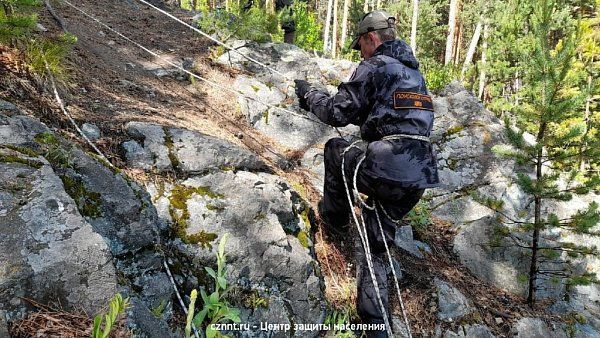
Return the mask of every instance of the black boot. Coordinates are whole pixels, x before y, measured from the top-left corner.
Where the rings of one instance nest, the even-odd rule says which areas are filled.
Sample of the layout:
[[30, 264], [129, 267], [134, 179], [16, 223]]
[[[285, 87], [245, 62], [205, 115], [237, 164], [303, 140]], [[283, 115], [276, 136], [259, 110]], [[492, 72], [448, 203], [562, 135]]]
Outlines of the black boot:
[[[387, 330], [385, 328], [382, 330], [369, 330], [365, 331], [366, 335], [367, 338], [388, 338]], [[379, 326], [384, 327], [384, 320], [382, 319], [372, 319], [364, 322], [366, 324], [375, 324]]]
[[323, 205], [323, 199], [318, 204], [318, 211], [323, 224], [323, 229], [329, 236], [333, 236], [335, 238], [342, 239], [348, 235], [350, 228], [349, 219], [349, 215], [333, 215], [335, 214], [325, 212]]

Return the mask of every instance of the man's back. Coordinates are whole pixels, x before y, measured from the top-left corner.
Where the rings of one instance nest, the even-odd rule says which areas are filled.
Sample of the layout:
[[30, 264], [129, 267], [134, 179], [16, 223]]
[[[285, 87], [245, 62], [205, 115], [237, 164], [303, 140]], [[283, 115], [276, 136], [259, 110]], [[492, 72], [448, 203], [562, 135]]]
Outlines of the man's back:
[[336, 95], [331, 98], [322, 92], [312, 92], [307, 95], [313, 113], [326, 123], [339, 126], [354, 124], [360, 126], [362, 139], [369, 142], [363, 169], [368, 173], [394, 185], [413, 188], [428, 188], [437, 186], [439, 182], [435, 155], [431, 143], [400, 136], [411, 135], [428, 138], [432, 129], [434, 117], [432, 101], [427, 92], [425, 81], [418, 68], [419, 65], [410, 48], [403, 40], [385, 41], [376, 49], [374, 55], [361, 63], [349, 81], [341, 84]]

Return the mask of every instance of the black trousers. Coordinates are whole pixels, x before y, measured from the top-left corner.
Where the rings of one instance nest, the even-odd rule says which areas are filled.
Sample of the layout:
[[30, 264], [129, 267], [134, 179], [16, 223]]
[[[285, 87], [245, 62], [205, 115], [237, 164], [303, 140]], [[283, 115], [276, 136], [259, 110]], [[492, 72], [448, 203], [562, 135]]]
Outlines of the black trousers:
[[[324, 195], [321, 210], [321, 217], [329, 226], [338, 227], [344, 227], [350, 220], [350, 209], [342, 174], [342, 153], [351, 143], [341, 138], [333, 138], [326, 143], [324, 153], [325, 172]], [[372, 206], [373, 200], [377, 200], [391, 218], [398, 220], [402, 219], [418, 202], [423, 195], [424, 189], [407, 189], [368, 175], [362, 172], [359, 167], [357, 178], [357, 187], [360, 192], [368, 196], [367, 204]], [[379, 208], [379, 214], [383, 230], [382, 234], [377, 221], [375, 211], [364, 209], [367, 235], [373, 262], [373, 266], [384, 307], [389, 316], [389, 300], [387, 286], [387, 271], [388, 260], [385, 252], [384, 239], [390, 246], [395, 236], [396, 225]], [[384, 323], [383, 316], [369, 270], [365, 260], [365, 256], [361, 244], [357, 249], [357, 285], [358, 289], [357, 306], [357, 311], [363, 322], [368, 323]], [[345, 172], [351, 190], [354, 172], [359, 159], [363, 156], [364, 150], [353, 148], [345, 153]], [[368, 336], [386, 336], [384, 332], [367, 332]]]

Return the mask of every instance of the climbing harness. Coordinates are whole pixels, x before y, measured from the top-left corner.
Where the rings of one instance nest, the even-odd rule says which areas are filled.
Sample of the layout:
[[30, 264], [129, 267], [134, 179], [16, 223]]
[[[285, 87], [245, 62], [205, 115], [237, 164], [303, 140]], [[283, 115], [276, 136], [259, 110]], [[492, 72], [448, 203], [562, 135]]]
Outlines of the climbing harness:
[[[374, 211], [380, 232], [381, 232], [389, 264], [394, 278], [394, 282], [406, 327], [406, 331], [409, 338], [412, 338], [410, 325], [403, 302], [397, 276], [384, 232], [379, 211], [380, 208], [386, 217], [396, 224], [400, 224], [402, 221], [393, 219], [386, 211], [382, 204], [378, 201], [373, 201], [373, 205], [369, 206], [361, 197], [357, 185], [357, 178], [359, 169], [365, 158], [364, 154], [360, 157], [353, 172], [352, 183], [352, 187], [349, 186], [346, 176], [345, 167], [345, 155], [351, 149], [361, 149], [357, 144], [365, 142], [362, 140], [357, 140], [344, 149], [341, 155], [342, 159], [341, 170], [347, 197], [353, 218], [357, 227], [361, 241], [365, 258], [376, 294], [377, 298], [385, 323], [387, 332], [389, 337], [393, 337], [393, 333], [390, 325], [388, 316], [382, 300], [378, 284], [373, 267], [373, 260], [370, 249], [365, 219], [363, 209]], [[385, 136], [380, 140], [412, 139], [429, 142], [429, 138], [425, 136], [406, 134], [396, 134]], [[352, 193], [360, 204], [360, 223], [356, 214], [352, 200]]]

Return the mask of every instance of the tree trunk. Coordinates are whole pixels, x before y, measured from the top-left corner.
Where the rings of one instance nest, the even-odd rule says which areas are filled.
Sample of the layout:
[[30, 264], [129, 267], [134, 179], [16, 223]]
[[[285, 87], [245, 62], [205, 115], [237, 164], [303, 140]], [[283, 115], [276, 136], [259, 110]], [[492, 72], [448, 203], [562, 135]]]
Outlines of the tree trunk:
[[270, 14], [274, 14], [275, 12], [275, 0], [266, 0], [265, 2], [266, 12]]
[[482, 28], [483, 24], [482, 25], [482, 20], [480, 19], [476, 27], [467, 52], [463, 66], [461, 72], [461, 82], [464, 78], [464, 75], [472, 61], [481, 33]]
[[327, 51], [330, 33], [330, 26], [331, 18], [332, 14], [333, 0], [328, 0], [327, 10], [327, 14], [325, 22], [325, 27], [323, 39], [324, 42], [323, 47], [323, 51], [325, 52]]
[[412, 0], [413, 4], [412, 17], [411, 22], [412, 20], [411, 29], [411, 47], [415, 56], [417, 55], [417, 43], [416, 38], [417, 32], [418, 10], [419, 0]]
[[348, 20], [349, 10], [350, 4], [350, 0], [344, 0], [343, 14], [342, 23], [341, 48], [345, 48], [347, 36]]
[[[586, 98], [585, 107], [585, 113], [584, 117], [585, 129], [583, 139], [582, 152], [587, 146], [586, 139], [591, 126], [590, 125], [591, 121], [590, 120], [590, 105], [592, 101], [592, 84], [593, 78], [591, 74], [588, 74], [588, 94]], [[580, 171], [585, 172], [587, 164], [583, 155], [580, 156], [580, 161], [579, 165]]]
[[[536, 300], [536, 292], [537, 288], [536, 283], [538, 275], [538, 248], [540, 233], [541, 228], [542, 230], [541, 207], [542, 200], [540, 195], [536, 195], [534, 198], [534, 229], [532, 237], [532, 243], [531, 247], [532, 253], [529, 275], [529, 283], [527, 303], [531, 306], [533, 306]], [[540, 147], [537, 151], [536, 162], [536, 181], [539, 182], [542, 180], [543, 152], [543, 148]], [[536, 138], [537, 144], [542, 144], [542, 141], [545, 135], [546, 122], [542, 122]]]
[[456, 33], [454, 50], [453, 52], [454, 56], [454, 60], [453, 64], [457, 66], [460, 62], [460, 53], [462, 44], [463, 36], [464, 26], [462, 22], [461, 21], [459, 25], [458, 23], [458, 28]]
[[448, 32], [446, 44], [444, 63], [445, 65], [449, 64], [452, 60], [452, 53], [454, 49], [454, 40], [456, 27], [456, 18], [458, 7], [458, 0], [450, 0], [450, 6], [448, 24]]
[[337, 56], [338, 42], [337, 36], [338, 24], [338, 0], [334, 0], [333, 11], [333, 19], [332, 40], [332, 58], [336, 58]]
[[11, 17], [12, 16], [14, 11], [12, 6], [11, 3], [8, 3], [4, 1], [2, 1], [2, 5], [4, 10], [4, 12], [7, 17]]
[[481, 55], [481, 67], [480, 72], [478, 94], [479, 98], [483, 103], [484, 99], [484, 93], [486, 78], [486, 62], [487, 44], [487, 40], [489, 27], [488, 22], [484, 23], [483, 32], [482, 52]]
[[520, 81], [520, 75], [518, 69], [515, 73], [515, 105], [518, 106], [519, 106], [520, 101], [519, 96], [519, 91], [521, 86]]

